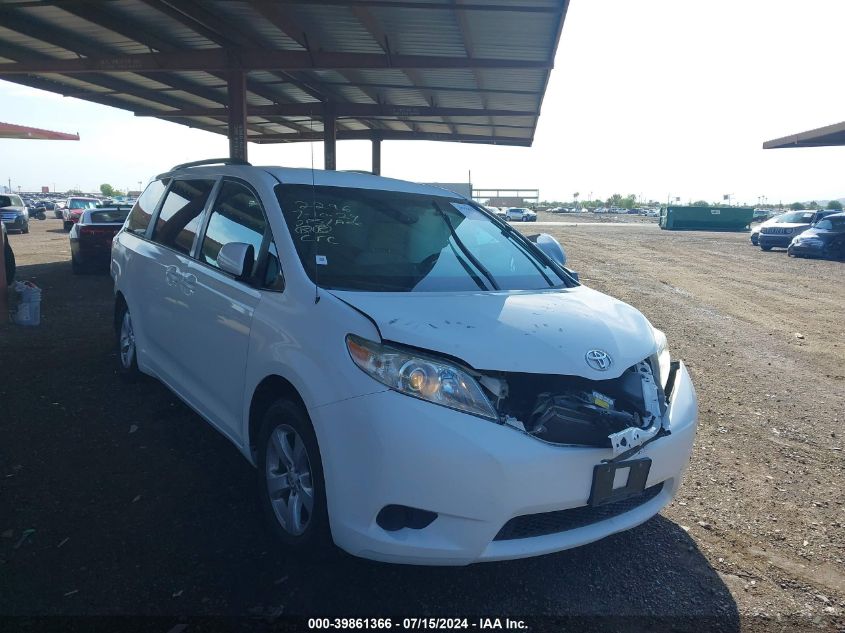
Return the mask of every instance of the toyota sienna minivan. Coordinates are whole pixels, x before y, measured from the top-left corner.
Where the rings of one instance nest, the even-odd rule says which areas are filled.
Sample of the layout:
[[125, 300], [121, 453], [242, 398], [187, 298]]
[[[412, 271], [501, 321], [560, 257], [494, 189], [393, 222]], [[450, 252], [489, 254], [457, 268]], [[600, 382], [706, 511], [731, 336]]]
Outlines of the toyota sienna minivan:
[[578, 546], [643, 523], [670, 501], [678, 489], [689, 460], [697, 422], [696, 394], [684, 364], [670, 359], [666, 338], [636, 309], [579, 283], [552, 236], [527, 237], [476, 203], [440, 188], [357, 173], [252, 166], [227, 160], [183, 164], [151, 181], [113, 242], [111, 267], [121, 374], [130, 379], [142, 373], [159, 379], [231, 442], [256, 469], [261, 506], [277, 539], [289, 552], [315, 556], [333, 543], [355, 556], [404, 563], [456, 565], [533, 556]]

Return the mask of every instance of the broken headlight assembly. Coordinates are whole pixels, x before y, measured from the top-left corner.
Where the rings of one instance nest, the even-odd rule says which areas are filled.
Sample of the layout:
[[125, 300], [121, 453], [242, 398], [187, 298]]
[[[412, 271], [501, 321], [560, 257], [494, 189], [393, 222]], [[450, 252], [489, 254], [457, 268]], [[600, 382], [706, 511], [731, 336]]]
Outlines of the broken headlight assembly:
[[660, 330], [654, 329], [654, 337], [657, 344], [657, 351], [653, 357], [653, 366], [662, 387], [665, 391], [670, 373], [671, 358], [668, 348], [667, 339], [665, 333]]
[[462, 369], [446, 361], [425, 356], [400, 348], [373, 342], [350, 334], [346, 338], [347, 347], [352, 359], [358, 367], [377, 381], [398, 392], [450, 408], [493, 420], [498, 420], [498, 415], [475, 379]]

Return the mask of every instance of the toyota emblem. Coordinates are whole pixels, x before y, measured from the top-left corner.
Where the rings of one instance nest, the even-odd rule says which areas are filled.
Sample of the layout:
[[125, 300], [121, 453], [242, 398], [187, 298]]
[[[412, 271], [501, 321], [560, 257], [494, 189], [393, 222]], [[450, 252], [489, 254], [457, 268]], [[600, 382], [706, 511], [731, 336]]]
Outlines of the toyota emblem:
[[602, 350], [595, 349], [587, 352], [585, 358], [588, 365], [592, 368], [598, 371], [605, 371], [610, 368], [612, 361], [611, 356]]

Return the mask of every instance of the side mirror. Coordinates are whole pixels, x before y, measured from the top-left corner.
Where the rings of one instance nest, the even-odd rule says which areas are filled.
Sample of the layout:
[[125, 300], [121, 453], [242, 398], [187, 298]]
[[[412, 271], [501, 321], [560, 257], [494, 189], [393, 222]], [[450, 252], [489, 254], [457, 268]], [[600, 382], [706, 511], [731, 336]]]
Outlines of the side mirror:
[[233, 275], [237, 279], [242, 279], [250, 274], [253, 261], [254, 261], [254, 247], [249, 244], [238, 242], [231, 242], [222, 246], [217, 256], [217, 263], [221, 270]]
[[561, 244], [552, 236], [548, 234], [538, 234], [526, 236], [531, 242], [535, 243], [537, 247], [560, 266], [564, 267], [566, 263], [566, 257], [565, 252]]

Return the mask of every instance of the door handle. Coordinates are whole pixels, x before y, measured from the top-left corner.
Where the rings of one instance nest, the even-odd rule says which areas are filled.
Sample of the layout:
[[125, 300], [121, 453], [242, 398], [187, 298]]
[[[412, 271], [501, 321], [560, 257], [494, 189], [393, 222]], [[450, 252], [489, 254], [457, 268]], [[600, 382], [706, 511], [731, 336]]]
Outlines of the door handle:
[[182, 273], [182, 287], [183, 291], [186, 295], [190, 295], [194, 293], [196, 289], [197, 279], [195, 275], [188, 273]]
[[166, 281], [169, 286], [175, 286], [182, 280], [182, 275], [177, 267], [172, 265], [166, 267], [165, 272], [165, 277]]

